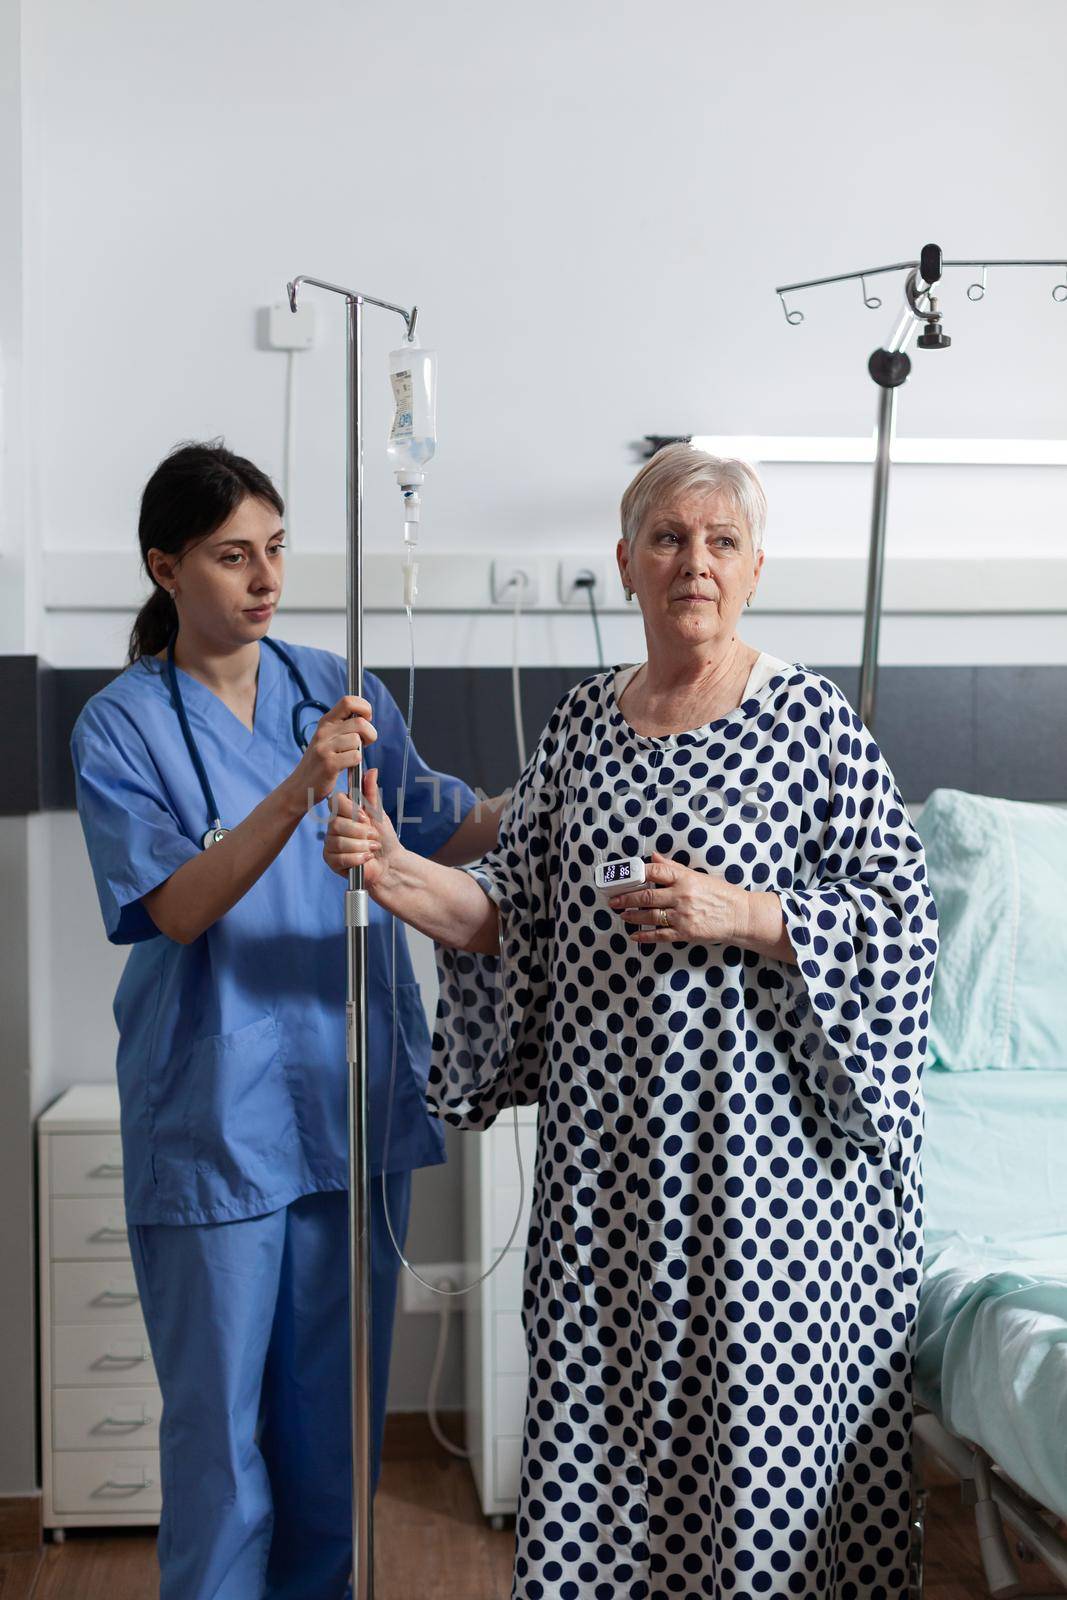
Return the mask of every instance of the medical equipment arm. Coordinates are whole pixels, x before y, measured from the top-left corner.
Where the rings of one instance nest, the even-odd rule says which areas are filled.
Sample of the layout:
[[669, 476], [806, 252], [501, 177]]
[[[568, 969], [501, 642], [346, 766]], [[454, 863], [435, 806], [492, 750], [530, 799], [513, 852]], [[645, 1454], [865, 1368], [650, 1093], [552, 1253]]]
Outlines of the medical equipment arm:
[[249, 891], [280, 853], [305, 815], [306, 802], [287, 782], [270, 793], [243, 821], [230, 830], [219, 844], [188, 860], [159, 886], [143, 896], [143, 903], [153, 922], [165, 936], [184, 946], [192, 943], [229, 910]]

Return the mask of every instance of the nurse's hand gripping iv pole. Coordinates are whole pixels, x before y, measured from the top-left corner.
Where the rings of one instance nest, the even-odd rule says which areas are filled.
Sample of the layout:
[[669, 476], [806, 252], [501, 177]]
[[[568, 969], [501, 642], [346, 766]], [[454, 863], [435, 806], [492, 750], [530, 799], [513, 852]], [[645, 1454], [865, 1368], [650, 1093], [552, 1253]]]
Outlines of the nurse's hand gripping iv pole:
[[[347, 962], [346, 1026], [348, 1073], [350, 1346], [352, 1453], [352, 1600], [373, 1600], [373, 1535], [371, 1486], [370, 1257], [370, 1203], [368, 1145], [368, 951], [369, 897], [364, 887], [362, 867], [350, 870], [346, 895]], [[402, 316], [408, 338], [413, 338], [417, 312], [302, 274], [288, 284], [289, 304], [295, 313], [301, 285], [310, 285], [343, 296], [347, 305], [347, 638], [348, 694], [361, 695], [363, 668], [363, 481], [362, 316], [365, 303]], [[361, 768], [349, 772], [349, 794], [355, 806], [360, 803]]]

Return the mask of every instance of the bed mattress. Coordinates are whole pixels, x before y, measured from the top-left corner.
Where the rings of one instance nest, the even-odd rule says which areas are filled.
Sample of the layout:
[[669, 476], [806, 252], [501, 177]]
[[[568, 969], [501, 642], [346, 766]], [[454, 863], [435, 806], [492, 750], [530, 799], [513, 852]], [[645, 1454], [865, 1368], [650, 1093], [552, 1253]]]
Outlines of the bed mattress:
[[932, 1071], [925, 1075], [927, 1113], [924, 1164], [926, 1210], [924, 1279], [918, 1321], [915, 1384], [917, 1401], [936, 1413], [948, 1431], [981, 1446], [1018, 1486], [1067, 1519], [1067, 1138], [1067, 1072], [955, 1073]]
[[1067, 1519], [1067, 1233], [1036, 1235], [1007, 1243], [927, 1234], [928, 1255], [920, 1303], [915, 1378], [916, 1399], [936, 1413], [949, 1432], [980, 1445], [1016, 1484], [1059, 1515]]

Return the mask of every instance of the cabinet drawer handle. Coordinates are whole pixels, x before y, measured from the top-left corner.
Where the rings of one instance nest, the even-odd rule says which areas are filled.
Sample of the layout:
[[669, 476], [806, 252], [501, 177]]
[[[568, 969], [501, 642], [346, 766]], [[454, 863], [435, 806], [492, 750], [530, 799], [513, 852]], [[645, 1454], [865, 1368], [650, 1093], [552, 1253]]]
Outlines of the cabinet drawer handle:
[[102, 1429], [106, 1428], [130, 1431], [152, 1425], [154, 1419], [145, 1413], [142, 1406], [140, 1417], [136, 1419], [111, 1416], [105, 1416], [97, 1426]]
[[101, 1178], [119, 1177], [123, 1175], [123, 1162], [110, 1162], [104, 1161], [90, 1172], [89, 1176]]
[[102, 1242], [112, 1240], [127, 1240], [128, 1232], [126, 1228], [113, 1225], [103, 1225], [90, 1236], [91, 1241]]
[[154, 1480], [142, 1474], [140, 1481], [127, 1481], [108, 1479], [97, 1489], [93, 1491], [94, 1497], [99, 1496], [135, 1495], [146, 1489], [154, 1487]]
[[102, 1353], [96, 1365], [100, 1367], [109, 1366], [117, 1366], [128, 1367], [150, 1361], [150, 1351], [142, 1344], [138, 1351], [126, 1351], [110, 1349]]
[[96, 1305], [112, 1304], [123, 1305], [131, 1305], [139, 1302], [139, 1295], [136, 1291], [122, 1290], [111, 1288], [106, 1288], [89, 1303]]

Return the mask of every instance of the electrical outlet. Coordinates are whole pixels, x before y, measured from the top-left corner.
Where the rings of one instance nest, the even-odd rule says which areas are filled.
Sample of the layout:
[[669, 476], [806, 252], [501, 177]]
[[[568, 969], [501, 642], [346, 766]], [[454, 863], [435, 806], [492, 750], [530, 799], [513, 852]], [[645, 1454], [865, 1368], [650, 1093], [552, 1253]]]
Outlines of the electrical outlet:
[[[408, 1271], [402, 1269], [403, 1290], [402, 1295], [402, 1310], [406, 1313], [438, 1313], [445, 1302], [440, 1294], [436, 1294], [417, 1281]], [[470, 1281], [472, 1269], [461, 1263], [413, 1265], [416, 1272], [430, 1284], [437, 1284], [448, 1278], [454, 1289], [464, 1288]]]
[[559, 562], [558, 573], [558, 590], [560, 603], [568, 608], [578, 606], [589, 608], [589, 588], [578, 583], [579, 578], [591, 575], [593, 579], [592, 592], [594, 601], [599, 605], [604, 605], [605, 579], [603, 564], [574, 560], [567, 560]]
[[494, 605], [514, 607], [516, 598], [515, 579], [525, 579], [525, 585], [522, 590], [521, 608], [525, 610], [537, 605], [539, 597], [540, 575], [537, 564], [533, 562], [499, 561], [491, 562], [491, 598]]

